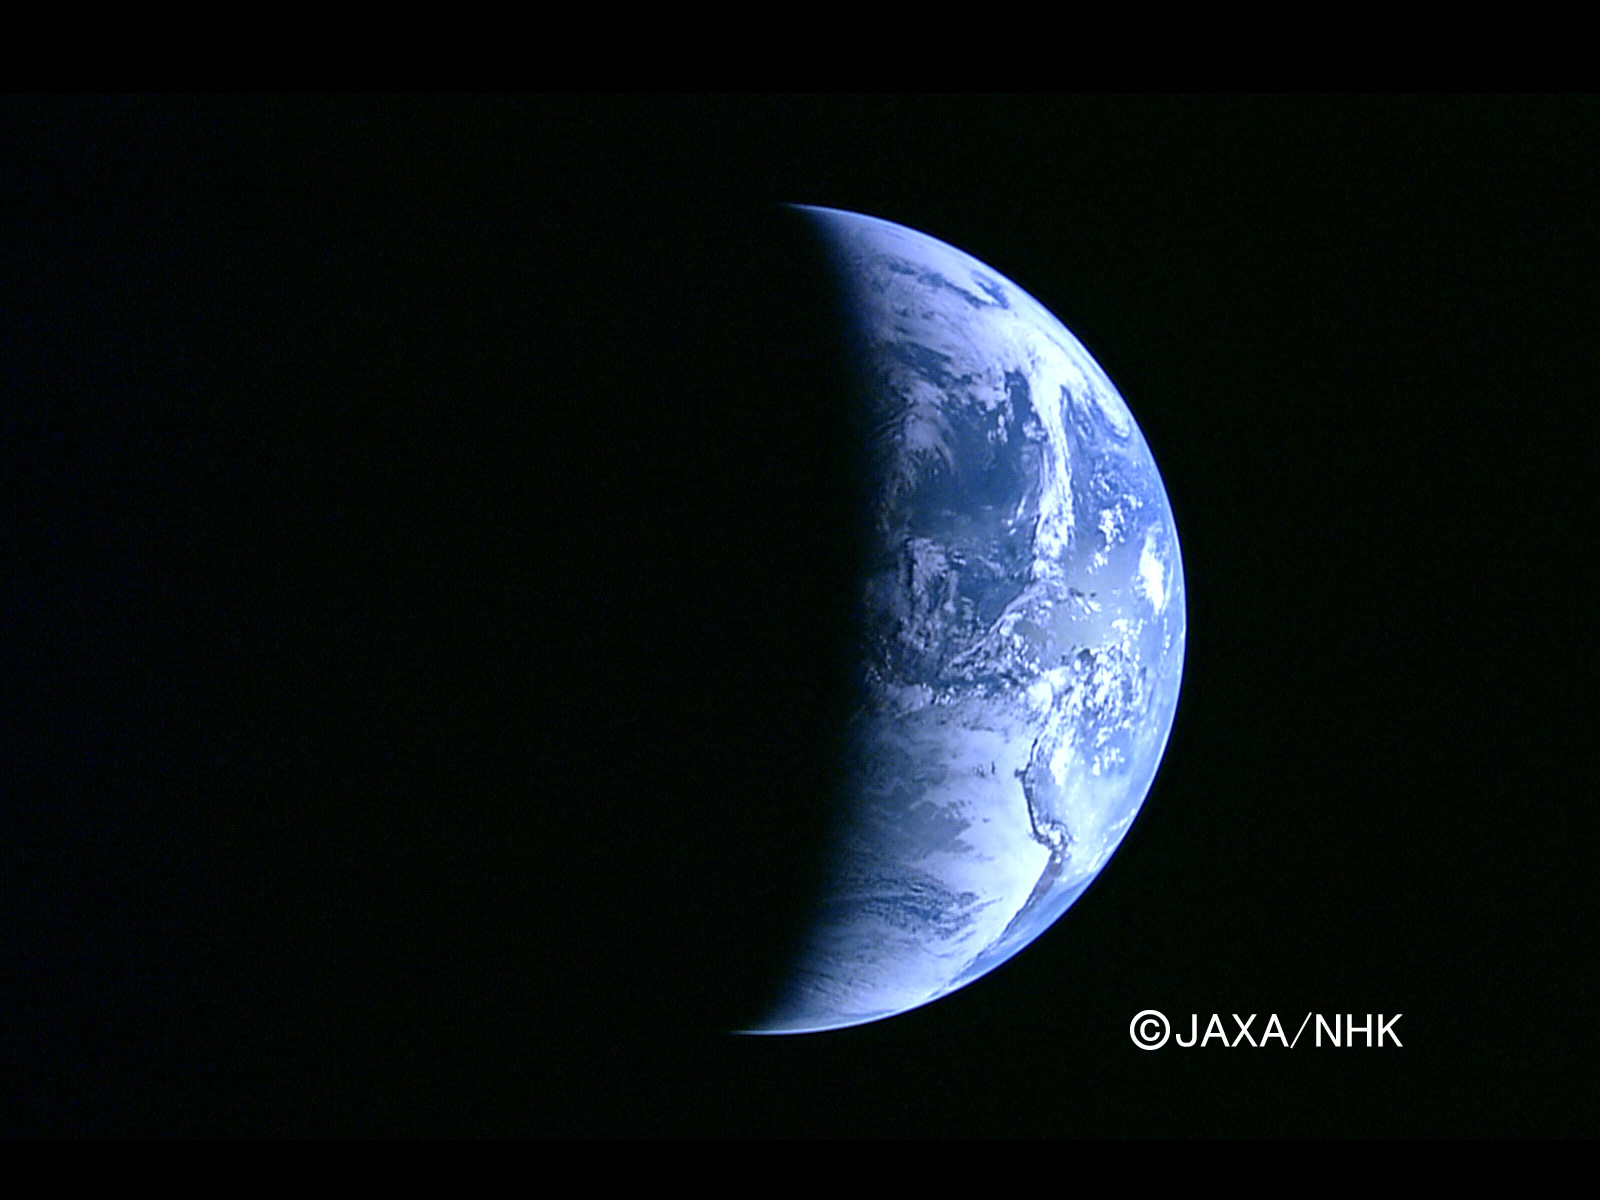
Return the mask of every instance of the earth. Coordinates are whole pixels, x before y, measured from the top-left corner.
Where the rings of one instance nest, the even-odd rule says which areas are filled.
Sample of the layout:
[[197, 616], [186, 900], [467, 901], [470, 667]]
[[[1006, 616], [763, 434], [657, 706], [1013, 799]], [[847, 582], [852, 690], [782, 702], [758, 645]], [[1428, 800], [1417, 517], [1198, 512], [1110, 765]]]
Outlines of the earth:
[[860, 590], [861, 626], [844, 829], [824, 901], [783, 999], [751, 1033], [819, 1032], [886, 1018], [938, 999], [993, 970], [1035, 940], [1083, 894], [1121, 843], [1151, 787], [1172, 727], [1179, 693], [1186, 630], [1184, 576], [1172, 510], [1150, 450], [1121, 395], [1079, 341], [1036, 300], [973, 257], [926, 235], [886, 221], [832, 209], [801, 209], [823, 238], [849, 303], [864, 390], [871, 469], [871, 560]]

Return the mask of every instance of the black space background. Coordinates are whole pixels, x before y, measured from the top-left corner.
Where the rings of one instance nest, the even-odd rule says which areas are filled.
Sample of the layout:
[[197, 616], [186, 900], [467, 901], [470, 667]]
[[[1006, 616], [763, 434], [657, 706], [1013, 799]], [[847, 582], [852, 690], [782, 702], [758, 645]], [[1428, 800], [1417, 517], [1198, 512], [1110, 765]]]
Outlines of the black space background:
[[[835, 1136], [1594, 1135], [1595, 402], [1600, 358], [1600, 106], [1590, 99], [873, 99], [9, 99], [0, 110], [0, 1104], [7, 1135]], [[866, 211], [947, 239], [1020, 283], [1078, 334], [1124, 393], [1159, 461], [1178, 519], [1189, 592], [1189, 648], [1179, 717], [1156, 785], [1119, 853], [1079, 904], [1028, 952], [961, 993], [894, 1020], [826, 1036], [751, 1039], [724, 1034], [780, 968], [822, 843], [851, 564], [846, 389], [826, 324], [826, 285], [770, 204], [788, 200]], [[1135, 1050], [1127, 1022], [1146, 1006], [1186, 1015], [1402, 1012], [1400, 1050]]]

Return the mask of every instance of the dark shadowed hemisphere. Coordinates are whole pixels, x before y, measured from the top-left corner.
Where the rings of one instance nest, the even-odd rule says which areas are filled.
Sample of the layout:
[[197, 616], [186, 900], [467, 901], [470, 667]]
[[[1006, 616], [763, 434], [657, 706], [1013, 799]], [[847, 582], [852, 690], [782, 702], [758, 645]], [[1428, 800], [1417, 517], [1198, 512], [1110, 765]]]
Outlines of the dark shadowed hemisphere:
[[848, 820], [789, 1007], [767, 1027], [772, 1033], [858, 1024], [926, 1003], [989, 971], [1033, 940], [1088, 888], [1140, 805], [1171, 725], [1183, 636], [1181, 566], [1164, 494], [1142, 439], [1114, 390], [1079, 344], [1010, 281], [953, 248], [900, 226], [835, 210], [813, 210], [832, 240], [857, 315], [863, 507], [871, 523], [861, 554], [857, 704], [849, 719]]

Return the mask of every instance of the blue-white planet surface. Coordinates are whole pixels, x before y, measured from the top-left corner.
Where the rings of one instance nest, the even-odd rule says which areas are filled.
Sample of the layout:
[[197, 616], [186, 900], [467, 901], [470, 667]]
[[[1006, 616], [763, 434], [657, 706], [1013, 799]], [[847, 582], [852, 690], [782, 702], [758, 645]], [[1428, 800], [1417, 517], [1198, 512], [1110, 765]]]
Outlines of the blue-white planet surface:
[[1122, 841], [1151, 787], [1173, 723], [1180, 685], [1186, 630], [1184, 576], [1172, 510], [1149, 448], [1122, 397], [1080, 342], [1034, 298], [975, 258], [922, 233], [878, 219], [831, 209], [802, 209], [825, 238], [856, 325], [871, 437], [871, 562], [859, 591], [861, 638], [844, 834], [823, 906], [783, 999], [751, 1033], [788, 1033], [836, 1029], [893, 1016], [942, 997], [991, 971], [1036, 939], [1083, 894]]

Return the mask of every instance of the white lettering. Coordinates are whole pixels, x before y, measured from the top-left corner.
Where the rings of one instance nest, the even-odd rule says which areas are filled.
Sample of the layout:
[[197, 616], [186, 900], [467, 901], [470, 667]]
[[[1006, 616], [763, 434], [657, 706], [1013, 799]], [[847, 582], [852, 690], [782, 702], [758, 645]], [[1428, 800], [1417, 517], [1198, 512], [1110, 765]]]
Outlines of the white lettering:
[[1248, 1040], [1253, 1047], [1257, 1046], [1256, 1041], [1250, 1035], [1248, 1031], [1257, 1014], [1252, 1013], [1247, 1020], [1241, 1021], [1237, 1013], [1231, 1015], [1240, 1031], [1238, 1036], [1233, 1043], [1235, 1047], [1243, 1040]]

